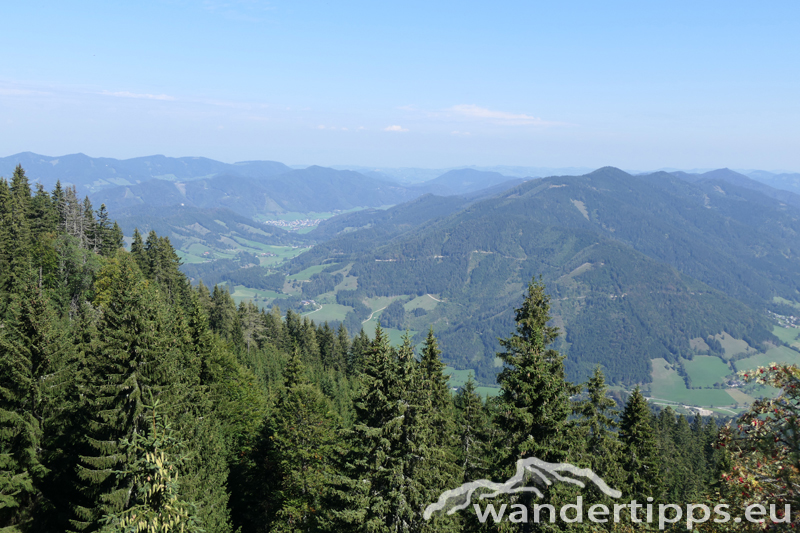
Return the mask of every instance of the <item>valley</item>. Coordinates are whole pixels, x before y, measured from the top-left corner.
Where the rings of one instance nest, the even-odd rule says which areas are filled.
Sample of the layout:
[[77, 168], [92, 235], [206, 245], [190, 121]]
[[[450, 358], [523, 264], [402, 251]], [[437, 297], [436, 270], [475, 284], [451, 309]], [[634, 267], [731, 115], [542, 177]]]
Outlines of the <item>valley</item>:
[[[277, 216], [245, 217], [223, 209], [186, 208], [151, 225], [138, 208], [120, 222], [127, 235], [137, 223], [171, 237], [180, 252], [186, 274], [196, 281], [227, 284], [236, 304], [249, 300], [264, 308], [291, 309], [316, 322], [343, 323], [351, 334], [363, 328], [370, 335], [379, 321], [395, 345], [406, 331], [418, 345], [430, 326], [435, 330], [452, 373], [451, 386], [458, 387], [465, 373], [472, 373], [486, 395], [495, 392], [497, 338], [506, 335], [527, 279], [541, 275], [551, 297], [552, 321], [563, 331], [555, 346], [569, 356], [565, 362], [570, 380], [583, 380], [599, 363], [612, 384], [624, 391], [639, 382], [653, 402], [664, 402], [685, 413], [700, 407], [724, 415], [742, 411], [766, 391], [731, 383], [735, 371], [772, 362], [800, 362], [796, 330], [790, 317], [800, 301], [797, 247], [800, 211], [780, 199], [781, 191], [763, 194], [761, 183], [748, 188], [747, 178], [718, 171], [705, 178], [664, 173], [636, 176], [608, 167], [583, 176], [552, 177], [525, 181], [499, 191], [495, 188], [452, 196], [426, 195], [392, 207], [352, 208], [322, 212], [287, 212]], [[314, 227], [291, 231], [264, 220], [318, 220]]]

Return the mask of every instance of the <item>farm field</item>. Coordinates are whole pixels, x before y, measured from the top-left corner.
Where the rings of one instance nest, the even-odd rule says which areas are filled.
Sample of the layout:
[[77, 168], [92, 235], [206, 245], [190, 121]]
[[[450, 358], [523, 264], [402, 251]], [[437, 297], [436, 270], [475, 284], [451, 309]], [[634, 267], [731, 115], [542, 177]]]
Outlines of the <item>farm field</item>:
[[789, 328], [778, 326], [774, 326], [773, 330], [773, 334], [776, 336], [782, 341], [790, 345], [794, 345], [800, 347], [800, 342], [797, 342], [797, 338], [800, 333], [800, 328]]
[[304, 313], [302, 315], [311, 319], [318, 324], [328, 321], [344, 321], [346, 314], [353, 309], [348, 306], [332, 303], [326, 303], [319, 309], [310, 312]]
[[474, 375], [474, 371], [470, 369], [461, 370], [457, 370], [452, 367], [448, 366], [444, 368], [444, 373], [450, 376], [449, 381], [450, 387], [458, 388], [464, 386], [467, 382], [470, 375]]
[[286, 295], [272, 291], [260, 289], [254, 289], [248, 288], [242, 285], [236, 285], [231, 295], [237, 306], [244, 301], [252, 301], [258, 307], [271, 307], [275, 300], [286, 297]]
[[769, 350], [764, 354], [760, 354], [754, 355], [735, 362], [736, 366], [740, 371], [754, 369], [760, 366], [766, 366], [773, 362], [780, 363], [796, 364], [800, 366], [800, 353], [794, 351], [784, 346], [780, 346]]
[[683, 362], [685, 368], [691, 379], [691, 383], [693, 387], [711, 387], [716, 383], [721, 382], [725, 376], [733, 372], [726, 363], [716, 356], [698, 355], [692, 360], [688, 360]]
[[475, 388], [477, 394], [484, 398], [499, 396], [500, 392], [500, 387], [492, 387], [480, 386]]
[[287, 276], [287, 280], [288, 279], [303, 281], [308, 280], [315, 274], [322, 272], [326, 267], [326, 265], [316, 265], [308, 268], [291, 276]]
[[730, 358], [735, 355], [745, 352], [750, 353], [756, 353], [757, 351], [751, 347], [743, 340], [737, 339], [733, 337], [726, 332], [721, 333], [714, 336], [721, 344], [724, 350], [726, 358]]
[[[383, 332], [389, 337], [390, 345], [395, 346], [400, 346], [403, 341], [403, 337], [406, 332], [393, 328], [382, 328]], [[362, 325], [365, 333], [372, 339], [374, 339], [375, 333], [375, 326], [377, 325], [377, 321], [373, 319]], [[412, 337], [418, 333], [415, 331], [408, 331], [409, 336]]]
[[430, 295], [426, 294], [426, 295], [416, 297], [412, 300], [404, 305], [404, 309], [407, 311], [412, 311], [417, 308], [421, 308], [427, 311], [431, 311], [437, 306], [439, 302]]
[[728, 406], [734, 403], [733, 398], [723, 389], [687, 389], [684, 381], [677, 371], [662, 358], [652, 359], [652, 382], [650, 386], [650, 396], [654, 399], [659, 399], [692, 406]]
[[800, 309], [800, 303], [798, 303], [779, 297], [776, 296], [772, 298], [774, 302], [795, 307], [795, 308]]
[[752, 404], [756, 399], [747, 394], [743, 390], [736, 388], [732, 388], [730, 389], [726, 389], [726, 392], [738, 403], [743, 406], [748, 406]]

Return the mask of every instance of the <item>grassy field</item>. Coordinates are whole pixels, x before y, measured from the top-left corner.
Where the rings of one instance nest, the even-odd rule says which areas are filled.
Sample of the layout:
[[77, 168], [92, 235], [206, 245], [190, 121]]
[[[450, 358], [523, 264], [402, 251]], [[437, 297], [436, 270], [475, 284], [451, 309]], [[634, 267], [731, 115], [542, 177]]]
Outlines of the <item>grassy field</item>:
[[365, 299], [366, 303], [373, 311], [377, 311], [386, 307], [400, 296], [392, 296], [386, 297], [380, 296]]
[[800, 336], [800, 329], [796, 328], [789, 328], [778, 326], [773, 326], [773, 334], [779, 338], [782, 341], [790, 345], [794, 345], [800, 347], [800, 342], [796, 342], [799, 334]]
[[754, 369], [760, 366], [766, 366], [773, 362], [780, 363], [796, 364], [800, 366], [800, 353], [794, 351], [784, 346], [780, 346], [769, 350], [764, 354], [758, 354], [735, 362], [736, 366], [740, 371]]
[[672, 367], [662, 358], [652, 359], [652, 380], [650, 396], [655, 399], [660, 399], [687, 405], [707, 407], [712, 406], [726, 406], [731, 405], [735, 402], [725, 390], [717, 389], [687, 389], [684, 381]]
[[773, 297], [773, 302], [787, 305], [792, 306], [798, 309], [800, 309], [800, 303], [798, 303], [779, 297], [775, 296], [777, 297]]
[[481, 386], [475, 388], [477, 394], [480, 396], [485, 398], [490, 397], [494, 397], [499, 395], [501, 389], [497, 387], [489, 387]]
[[721, 344], [724, 350], [726, 359], [734, 355], [745, 352], [749, 352], [756, 353], [756, 350], [750, 347], [744, 340], [736, 339], [725, 332], [715, 335], [715, 337]]
[[327, 219], [339, 214], [347, 213], [362, 210], [362, 207], [358, 207], [347, 210], [331, 212], [310, 212], [306, 213], [300, 212], [291, 212], [267, 214], [259, 214], [253, 217], [256, 221], [262, 222], [266, 220], [280, 220], [287, 221], [314, 219]]
[[467, 382], [471, 374], [474, 379], [474, 371], [470, 369], [461, 370], [457, 370], [452, 367], [448, 366], [444, 368], [444, 373], [450, 375], [449, 384], [452, 387], [460, 387], [464, 386]]
[[332, 321], [336, 320], [340, 321], [344, 321], [346, 314], [353, 309], [349, 306], [345, 306], [338, 304], [323, 304], [321, 309], [302, 314], [308, 317], [318, 324], [328, 321]]
[[748, 406], [752, 404], [755, 400], [753, 397], [747, 394], [743, 390], [736, 388], [732, 388], [730, 389], [726, 389], [726, 391], [733, 399], [736, 402], [742, 406]]
[[286, 296], [286, 295], [272, 291], [260, 289], [253, 289], [240, 285], [236, 285], [231, 295], [237, 306], [243, 301], [252, 301], [257, 306], [261, 308], [271, 307], [275, 300]]
[[324, 265], [317, 265], [308, 268], [296, 274], [287, 277], [288, 279], [297, 280], [309, 280], [312, 275], [319, 273], [327, 267]]
[[711, 387], [716, 383], [722, 381], [725, 376], [733, 372], [726, 363], [719, 358], [714, 356], [699, 355], [690, 361], [684, 361], [684, 366], [691, 379], [691, 383], [693, 387]]
[[426, 294], [422, 296], [417, 297], [412, 300], [404, 305], [404, 309], [407, 311], [412, 311], [417, 308], [421, 308], [427, 311], [431, 311], [437, 306], [439, 302], [435, 300], [432, 296]]

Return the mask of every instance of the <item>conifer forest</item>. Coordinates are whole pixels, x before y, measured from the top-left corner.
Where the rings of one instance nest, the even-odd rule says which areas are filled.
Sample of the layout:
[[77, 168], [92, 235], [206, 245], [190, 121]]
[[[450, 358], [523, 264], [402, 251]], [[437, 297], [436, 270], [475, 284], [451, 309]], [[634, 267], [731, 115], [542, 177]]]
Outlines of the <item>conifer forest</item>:
[[[580, 495], [586, 505], [632, 502], [657, 505], [726, 504], [731, 517], [742, 518], [748, 505], [777, 505], [779, 516], [760, 524], [709, 519], [693, 524], [694, 531], [791, 531], [800, 521], [800, 369], [776, 364], [740, 376], [772, 387], [781, 394], [755, 402], [744, 416], [728, 420], [683, 415], [650, 405], [639, 390], [610, 390], [599, 367], [584, 384], [568, 382], [563, 355], [551, 347], [560, 333], [550, 322], [548, 290], [537, 275], [519, 294], [518, 307], [506, 310], [516, 324], [500, 341], [499, 395], [488, 399], [478, 394], [472, 379], [456, 391], [450, 388], [433, 328], [417, 347], [409, 337], [394, 347], [383, 329], [350, 331], [275, 306], [265, 311], [248, 302], [237, 305], [224, 286], [193, 285], [179, 269], [181, 262], [168, 237], [135, 232], [128, 251], [113, 214], [78, 197], [75, 187], [35, 188], [19, 165], [10, 180], [0, 180], [0, 532], [203, 532], [208, 533], [333, 532], [658, 531], [660, 525], [641, 523], [626, 510], [621, 520], [603, 523], [483, 521], [472, 505], [455, 513], [437, 512], [426, 521], [423, 511], [446, 491], [480, 479], [502, 482], [514, 476], [518, 460], [530, 457], [589, 469], [623, 495], [616, 500], [589, 484], [540, 484], [541, 497], [522, 490], [493, 498], [493, 505], [571, 504]], [[686, 522], [664, 524], [665, 530], [686, 531]]]

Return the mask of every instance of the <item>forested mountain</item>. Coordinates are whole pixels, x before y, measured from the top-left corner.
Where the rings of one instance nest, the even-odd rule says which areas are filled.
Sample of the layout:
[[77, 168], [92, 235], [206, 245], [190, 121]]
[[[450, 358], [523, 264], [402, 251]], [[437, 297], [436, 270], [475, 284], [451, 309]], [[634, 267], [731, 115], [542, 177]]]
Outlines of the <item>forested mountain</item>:
[[235, 213], [225, 208], [209, 208], [203, 209], [183, 206], [163, 207], [142, 206], [137, 208], [122, 209], [114, 212], [119, 213], [116, 218], [125, 235], [132, 235], [136, 228], [146, 233], [152, 230], [160, 235], [169, 237], [176, 248], [180, 248], [185, 240], [190, 238], [199, 239], [212, 247], [225, 246], [226, 242], [228, 248], [237, 247], [237, 239], [245, 239], [269, 245], [284, 245], [307, 241], [304, 235], [292, 234], [278, 227], [255, 222], [250, 218]]
[[774, 173], [765, 171], [755, 170], [745, 173], [751, 178], [768, 185], [774, 188], [789, 191], [800, 194], [800, 173]]
[[301, 170], [294, 170], [274, 177], [260, 178], [224, 174], [210, 178], [178, 183], [159, 180], [151, 180], [137, 185], [116, 187], [92, 194], [92, 201], [105, 203], [111, 209], [120, 209], [141, 205], [151, 207], [182, 205], [203, 208], [227, 208], [239, 214], [251, 217], [261, 213], [302, 212], [320, 212], [350, 209], [356, 207], [378, 207], [402, 202], [420, 195], [419, 191], [376, 180], [351, 171], [341, 171], [320, 167], [311, 167]]
[[11, 175], [16, 165], [21, 165], [49, 190], [55, 186], [56, 181], [75, 185], [82, 194], [120, 185], [131, 185], [154, 179], [170, 181], [184, 181], [213, 176], [220, 173], [227, 173], [245, 176], [268, 177], [287, 172], [292, 169], [281, 163], [266, 161], [241, 162], [232, 165], [200, 157], [173, 158], [157, 155], [121, 160], [110, 158], [94, 158], [81, 154], [73, 154], [56, 157], [45, 156], [28, 152], [0, 158], [0, 175]]
[[463, 194], [497, 186], [501, 186], [507, 189], [520, 183], [522, 179], [503, 175], [497, 172], [489, 172], [466, 168], [467, 169], [458, 169], [449, 171], [434, 179], [425, 182], [421, 185], [428, 191], [440, 195], [450, 195]]
[[767, 342], [778, 343], [763, 313], [776, 297], [797, 301], [800, 287], [798, 247], [800, 210], [754, 191], [709, 178], [691, 184], [664, 172], [637, 177], [609, 167], [582, 177], [555, 177], [527, 182], [496, 197], [478, 202], [439, 220], [400, 231], [398, 226], [377, 225], [340, 235], [293, 260], [293, 272], [321, 263], [352, 264], [348, 272], [364, 296], [414, 295], [435, 294], [444, 301], [422, 318], [409, 318], [406, 324], [416, 330], [420, 321], [432, 321], [441, 339], [445, 360], [461, 368], [478, 368], [478, 376], [486, 380], [495, 372], [493, 364], [497, 337], [510, 326], [509, 315], [502, 313], [522, 283], [533, 275], [542, 275], [552, 297], [557, 324], [566, 330], [560, 347], [567, 352], [566, 368], [573, 378], [586, 376], [594, 364], [601, 363], [611, 378], [623, 382], [650, 381], [649, 358], [660, 357], [676, 363], [680, 357], [692, 357], [691, 340], [726, 333], [763, 349]]
[[[683, 506], [697, 501], [724, 501], [738, 520], [753, 502], [798, 505], [797, 450], [782, 443], [797, 434], [798, 369], [778, 366], [762, 369], [758, 379], [782, 390], [787, 402], [757, 402], [738, 430], [729, 425], [720, 435], [716, 421], [676, 415], [670, 408], [653, 413], [638, 388], [612, 399], [599, 368], [580, 386], [565, 380], [564, 356], [552, 348], [558, 332], [549, 325], [551, 300], [541, 282], [526, 280], [513, 290], [513, 307], [501, 312], [514, 318], [500, 343], [499, 397], [483, 400], [470, 379], [455, 396], [448, 387], [437, 339], [430, 329], [416, 352], [408, 336], [395, 348], [378, 326], [372, 338], [278, 309], [260, 310], [250, 302], [236, 306], [222, 287], [190, 286], [168, 237], [134, 230], [130, 253], [122, 248], [122, 232], [103, 207], [97, 210], [71, 188], [32, 189], [23, 169], [17, 167], [10, 180], [0, 179], [0, 527], [7, 532], [193, 533], [332, 532], [407, 533], [505, 531], [510, 522], [484, 524], [472, 508], [456, 514], [435, 513], [428, 521], [423, 513], [445, 491], [480, 478], [510, 479], [522, 458], [564, 462], [591, 469], [623, 494], [619, 502], [654, 500]], [[588, 503], [613, 503], [599, 492], [558, 483], [541, 489], [541, 502], [560, 507], [581, 497]], [[597, 248], [622, 250], [602, 258], [610, 264], [626, 256], [647, 263], [623, 244], [602, 240]], [[558, 236], [535, 225], [538, 246], [554, 237], [598, 239], [585, 230]], [[662, 265], [666, 291], [680, 292], [678, 274]], [[636, 531], [637, 524], [625, 517], [607, 524], [610, 531]], [[525, 493], [500, 496], [496, 504], [532, 503]], [[770, 518], [781, 526], [796, 526], [799, 518], [791, 513]], [[456, 249], [439, 249], [451, 256], [469, 240], [455, 234]], [[434, 221], [413, 230], [424, 234], [441, 230]], [[502, 249], [503, 255], [519, 259], [524, 247]], [[542, 524], [547, 531], [562, 531], [569, 523]], [[516, 236], [514, 222], [500, 222]], [[710, 531], [730, 531], [709, 522]], [[436, 250], [434, 240], [421, 248]], [[670, 531], [686, 529], [680, 521]]]
[[746, 189], [757, 191], [768, 197], [779, 200], [795, 207], [800, 207], [800, 194], [793, 192], [791, 188], [781, 187], [776, 187], [773, 185], [767, 184], [726, 168], [711, 171], [700, 174], [692, 174], [684, 172], [672, 172], [671, 174], [681, 179], [694, 183], [714, 181], [718, 181], [725, 182]]

